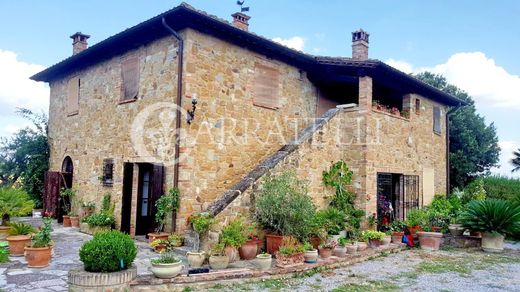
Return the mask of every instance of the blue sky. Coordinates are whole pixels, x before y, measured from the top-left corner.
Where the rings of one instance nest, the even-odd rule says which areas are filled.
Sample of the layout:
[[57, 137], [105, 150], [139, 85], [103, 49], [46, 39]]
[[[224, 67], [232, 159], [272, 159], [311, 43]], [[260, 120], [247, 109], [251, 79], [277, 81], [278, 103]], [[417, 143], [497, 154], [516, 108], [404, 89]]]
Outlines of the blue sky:
[[[250, 30], [269, 38], [275, 38], [284, 43], [313, 54], [340, 56], [351, 56], [350, 32], [362, 28], [370, 33], [370, 57], [382, 60], [406, 72], [429, 70], [446, 75], [451, 82], [469, 92], [476, 100], [478, 110], [486, 116], [487, 121], [494, 121], [498, 129], [501, 145], [504, 149], [502, 173], [509, 173], [507, 161], [513, 148], [520, 148], [520, 137], [516, 128], [520, 125], [520, 24], [520, 1], [342, 1], [338, 0], [320, 1], [302, 0], [296, 1], [246, 0], [245, 6], [250, 6]], [[35, 109], [48, 107], [45, 84], [36, 84], [26, 80], [28, 75], [68, 57], [71, 53], [70, 34], [79, 31], [92, 35], [89, 44], [93, 44], [177, 5], [182, 1], [33, 1], [3, 1], [0, 13], [0, 136], [6, 136], [24, 124], [12, 114], [15, 106], [25, 106]], [[230, 19], [230, 14], [238, 10], [234, 0], [196, 0], [187, 2], [197, 8], [225, 19]]]

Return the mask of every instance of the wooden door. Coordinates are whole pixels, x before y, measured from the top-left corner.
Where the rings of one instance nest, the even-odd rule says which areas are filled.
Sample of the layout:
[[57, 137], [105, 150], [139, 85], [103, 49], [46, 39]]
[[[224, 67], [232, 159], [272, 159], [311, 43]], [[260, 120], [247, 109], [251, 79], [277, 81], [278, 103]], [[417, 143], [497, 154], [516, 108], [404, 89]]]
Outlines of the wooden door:
[[133, 175], [134, 163], [125, 163], [124, 166], [123, 182], [122, 197], [121, 226], [121, 231], [130, 234], [131, 210], [132, 197], [133, 181]]
[[136, 235], [143, 235], [154, 231], [156, 225], [155, 220], [156, 209], [155, 204], [158, 198], [163, 195], [164, 171], [164, 167], [159, 164], [139, 164], [139, 175], [138, 196], [136, 220]]
[[54, 218], [58, 218], [59, 202], [59, 196], [61, 176], [61, 172], [50, 171], [46, 171], [44, 177], [44, 183], [43, 206], [43, 214], [50, 217]]

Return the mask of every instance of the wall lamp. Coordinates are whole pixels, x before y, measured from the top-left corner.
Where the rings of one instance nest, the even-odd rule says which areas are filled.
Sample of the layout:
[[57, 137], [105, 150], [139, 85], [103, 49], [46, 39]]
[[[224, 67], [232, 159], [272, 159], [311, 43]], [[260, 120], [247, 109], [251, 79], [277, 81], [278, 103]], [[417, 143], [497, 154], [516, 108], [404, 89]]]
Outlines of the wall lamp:
[[187, 117], [186, 119], [188, 124], [191, 124], [192, 120], [193, 121], [195, 116], [196, 106], [198, 102], [197, 95], [195, 94], [193, 94], [192, 99], [192, 108], [191, 110], [187, 110]]

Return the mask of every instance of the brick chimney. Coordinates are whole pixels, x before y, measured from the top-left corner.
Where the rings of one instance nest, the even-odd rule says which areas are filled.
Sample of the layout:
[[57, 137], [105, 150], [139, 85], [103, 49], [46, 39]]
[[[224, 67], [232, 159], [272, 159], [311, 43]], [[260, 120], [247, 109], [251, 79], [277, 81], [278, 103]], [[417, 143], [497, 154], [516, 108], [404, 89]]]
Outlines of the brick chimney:
[[248, 25], [249, 27], [248, 21], [251, 17], [245, 14], [240, 12], [237, 12], [231, 15], [233, 18], [233, 25], [238, 28], [245, 31], [248, 31]]
[[76, 32], [76, 33], [69, 37], [73, 39], [73, 55], [77, 54], [81, 52], [86, 49], [87, 49], [88, 46], [87, 39], [90, 38], [90, 35], [87, 35], [80, 32]]
[[369, 34], [361, 29], [352, 33], [352, 58], [356, 60], [367, 60], [368, 58], [369, 38]]

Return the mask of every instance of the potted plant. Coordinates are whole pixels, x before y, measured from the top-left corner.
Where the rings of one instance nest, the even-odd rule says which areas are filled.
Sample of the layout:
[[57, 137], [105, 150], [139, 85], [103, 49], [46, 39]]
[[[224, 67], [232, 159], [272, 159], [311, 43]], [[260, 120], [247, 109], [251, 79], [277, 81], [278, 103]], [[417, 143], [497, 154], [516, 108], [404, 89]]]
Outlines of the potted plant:
[[438, 232], [433, 230], [431, 225], [422, 225], [423, 227], [423, 231], [417, 231], [418, 239], [419, 237], [419, 242], [421, 249], [433, 251], [435, 251], [439, 250], [441, 241], [442, 239], [442, 232]]
[[71, 224], [70, 215], [72, 208], [72, 201], [76, 194], [76, 193], [75, 189], [71, 188], [62, 188], [60, 191], [60, 197], [62, 198], [63, 206], [63, 226], [65, 227], [69, 227], [73, 226]]
[[11, 256], [23, 256], [25, 247], [28, 246], [31, 240], [31, 235], [37, 231], [29, 224], [21, 222], [11, 222], [10, 225], [11, 229], [9, 231], [9, 235], [6, 239], [9, 245], [9, 252]]
[[313, 223], [324, 228], [329, 237], [336, 241], [341, 237], [340, 233], [345, 229], [346, 215], [344, 212], [334, 207], [328, 207], [317, 212]]
[[402, 241], [402, 236], [404, 235], [404, 231], [407, 227], [404, 221], [398, 219], [393, 221], [390, 225], [390, 230], [392, 231], [391, 236], [391, 242], [397, 244], [401, 243]]
[[186, 254], [190, 267], [195, 268], [201, 267], [204, 262], [206, 257], [204, 252], [199, 252], [200, 246], [200, 240], [204, 234], [208, 232], [214, 222], [214, 217], [207, 213], [200, 213], [202, 214], [193, 215], [189, 217], [189, 221], [191, 224], [193, 229], [197, 234], [199, 238], [199, 243], [194, 251], [190, 251]]
[[385, 235], [382, 241], [381, 240], [381, 245], [383, 246], [387, 246], [391, 243], [391, 239], [392, 231], [389, 230], [385, 232], [384, 231]]
[[225, 245], [222, 243], [217, 243], [212, 247], [209, 259], [209, 264], [212, 270], [213, 269], [225, 269], [228, 267], [229, 263], [230, 262], [229, 257], [225, 252]]
[[73, 199], [71, 201], [71, 210], [69, 214], [70, 219], [71, 227], [78, 228], [80, 227], [80, 218], [76, 211], [78, 208], [76, 207], [77, 203], [76, 204], [77, 200]]
[[358, 244], [354, 240], [350, 239], [348, 241], [347, 239], [346, 249], [348, 254], [356, 254], [356, 253], [358, 249]]
[[421, 231], [421, 226], [420, 226], [423, 222], [427, 222], [429, 218], [428, 219], [428, 214], [425, 210], [421, 209], [413, 209], [408, 212], [405, 223], [412, 236], [415, 236], [417, 231]]
[[28, 194], [22, 190], [14, 188], [0, 187], [0, 217], [2, 221], [0, 228], [0, 241], [5, 239], [7, 237], [10, 227], [9, 225], [10, 217], [17, 216], [24, 216], [32, 212], [34, 206], [34, 202], [30, 198]]
[[177, 247], [178, 247], [182, 246], [184, 238], [180, 235], [173, 233], [174, 234], [170, 234], [166, 240], [160, 239], [155, 240], [150, 243], [150, 247], [154, 249], [154, 251], [158, 252], [160, 253], [164, 251], [171, 252]]
[[323, 259], [329, 258], [332, 254], [333, 249], [337, 246], [337, 242], [333, 239], [330, 239], [322, 243], [318, 249], [319, 252], [319, 256]]
[[[247, 238], [244, 225], [243, 220], [239, 218], [232, 221], [227, 225], [223, 228], [219, 236], [219, 242], [224, 243], [224, 250], [225, 254], [229, 256], [229, 262], [233, 262], [237, 261], [239, 257], [238, 248], [243, 246], [246, 242]], [[251, 248], [251, 255], [247, 254], [250, 258], [254, 258], [256, 255], [256, 251], [257, 245], [254, 243], [248, 246]]]
[[472, 201], [466, 205], [466, 211], [463, 212], [460, 219], [464, 227], [476, 232], [482, 232], [482, 249], [487, 252], [503, 252], [504, 235], [509, 234], [519, 234], [520, 230], [520, 205], [514, 205], [506, 200], [488, 199], [483, 201]]
[[347, 250], [346, 247], [347, 239], [344, 237], [340, 237], [337, 242], [337, 246], [334, 249], [334, 256], [339, 257], [345, 257], [346, 255]]
[[367, 231], [363, 231], [362, 235], [365, 240], [368, 240], [370, 248], [376, 248], [380, 246], [383, 239], [384, 239], [385, 235], [385, 233], [379, 231], [369, 230], [365, 230]]
[[254, 224], [249, 224], [244, 226], [244, 231], [247, 239], [245, 243], [239, 248], [239, 254], [241, 259], [246, 260], [250, 260], [255, 258], [262, 248], [263, 242], [260, 238], [259, 232]]
[[304, 263], [305, 258], [304, 257], [304, 250], [303, 245], [298, 242], [298, 240], [292, 237], [285, 237], [282, 242], [280, 246], [279, 250], [276, 254], [276, 266], [284, 268], [299, 265]]
[[160, 278], [166, 278], [164, 279], [172, 278], [178, 275], [184, 268], [182, 261], [175, 256], [170, 252], [165, 252], [160, 254], [160, 258], [150, 259], [151, 265], [151, 271], [155, 277]]
[[376, 230], [377, 228], [377, 218], [375, 213], [372, 214], [372, 215], [367, 218], [367, 224], [369, 229], [372, 230]]
[[313, 245], [308, 242], [305, 242], [303, 246], [304, 252], [304, 262], [307, 263], [316, 263], [318, 258], [318, 251], [317, 249], [313, 247]]
[[267, 175], [264, 181], [260, 194], [256, 197], [255, 206], [255, 212], [254, 216], [259, 225], [267, 231], [265, 236], [266, 240], [267, 252], [274, 255], [279, 249], [284, 236], [291, 236], [303, 241], [310, 233], [311, 225], [315, 212], [315, 207], [311, 197], [307, 193], [307, 183], [296, 178], [295, 172], [287, 171], [277, 176]]
[[178, 188], [173, 188], [168, 191], [168, 194], [163, 195], [156, 201], [155, 205], [156, 209], [155, 220], [157, 227], [153, 233], [148, 233], [147, 235], [150, 243], [155, 240], [160, 239], [164, 240], [167, 239], [169, 234], [167, 232], [163, 232], [166, 223], [167, 215], [171, 213], [179, 208], [179, 202], [180, 193]]
[[32, 241], [30, 246], [25, 247], [25, 258], [28, 264], [28, 267], [35, 268], [42, 268], [48, 266], [51, 259], [51, 248], [53, 243], [51, 236], [52, 227], [51, 229], [52, 220], [49, 218], [43, 218], [43, 225], [39, 232], [32, 237]]
[[264, 271], [268, 270], [271, 268], [272, 262], [272, 257], [270, 254], [266, 253], [261, 253], [256, 256], [256, 263], [259, 269], [259, 270]]
[[448, 227], [448, 229], [451, 235], [455, 237], [457, 237], [462, 236], [465, 230], [465, 229], [463, 226], [463, 224], [459, 223], [459, 218], [457, 217], [454, 217], [450, 218], [450, 223]]

